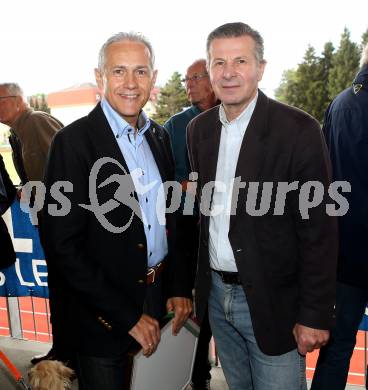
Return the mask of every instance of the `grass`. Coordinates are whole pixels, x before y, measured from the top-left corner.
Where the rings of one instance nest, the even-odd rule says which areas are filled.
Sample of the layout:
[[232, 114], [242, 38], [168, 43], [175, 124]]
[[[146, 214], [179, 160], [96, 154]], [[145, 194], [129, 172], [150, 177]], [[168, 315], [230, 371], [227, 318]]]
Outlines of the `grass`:
[[4, 160], [5, 165], [10, 177], [12, 180], [14, 184], [19, 184], [20, 180], [18, 176], [13, 163], [12, 158], [11, 148], [9, 147], [0, 147], [0, 153], [2, 156]]

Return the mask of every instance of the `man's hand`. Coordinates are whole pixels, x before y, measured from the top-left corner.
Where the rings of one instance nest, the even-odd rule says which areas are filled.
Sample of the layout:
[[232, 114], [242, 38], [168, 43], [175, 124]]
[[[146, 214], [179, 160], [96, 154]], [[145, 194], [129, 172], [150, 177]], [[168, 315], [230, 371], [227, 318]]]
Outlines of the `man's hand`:
[[176, 336], [188, 318], [192, 311], [192, 302], [189, 298], [179, 297], [175, 297], [168, 299], [166, 306], [168, 312], [174, 311], [175, 315], [173, 321], [172, 334]]
[[144, 356], [149, 357], [156, 350], [158, 345], [160, 341], [160, 329], [158, 321], [151, 317], [147, 315], [143, 314], [135, 326], [128, 332], [142, 347]]
[[293, 334], [297, 343], [298, 352], [302, 355], [306, 355], [307, 352], [311, 352], [315, 349], [319, 349], [320, 347], [325, 345], [328, 341], [329, 337], [329, 330], [323, 330], [311, 328], [300, 324], [296, 324], [293, 330]]

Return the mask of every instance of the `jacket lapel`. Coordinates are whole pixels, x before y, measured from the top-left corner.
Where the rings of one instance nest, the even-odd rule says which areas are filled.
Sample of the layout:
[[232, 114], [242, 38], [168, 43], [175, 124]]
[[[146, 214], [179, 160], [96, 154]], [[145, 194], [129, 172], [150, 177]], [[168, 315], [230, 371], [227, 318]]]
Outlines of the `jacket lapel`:
[[146, 131], [145, 136], [148, 143], [157, 165], [159, 171], [161, 176], [162, 182], [169, 180], [168, 168], [168, 164], [171, 162], [166, 158], [167, 154], [162, 133], [156, 128], [154, 124], [151, 124], [150, 128]]
[[256, 105], [243, 139], [239, 154], [235, 175], [235, 177], [240, 177], [241, 182], [247, 184], [245, 189], [239, 191], [236, 214], [230, 217], [230, 231], [236, 220], [236, 215], [241, 215], [241, 213], [246, 213], [246, 199], [245, 195], [250, 181], [261, 181], [259, 176], [264, 161], [267, 148], [269, 129], [267, 121], [268, 121], [268, 104], [269, 102], [267, 96], [260, 91], [258, 91], [258, 97]]
[[214, 114], [208, 122], [205, 135], [199, 143], [198, 148], [201, 152], [197, 159], [202, 159], [202, 163], [200, 165], [201, 172], [200, 177], [203, 183], [207, 183], [216, 179], [217, 164], [218, 158], [221, 135], [221, 131], [222, 125], [219, 118], [218, 107]]
[[[204, 136], [198, 144], [198, 149], [200, 152], [198, 156], [199, 164], [199, 179], [202, 185], [216, 180], [217, 163], [218, 159], [222, 125], [218, 115], [218, 106], [208, 121]], [[204, 222], [204, 232], [207, 239], [209, 232], [209, 217], [202, 214], [201, 218]], [[211, 199], [211, 203], [212, 205], [213, 194], [212, 190]]]
[[123, 165], [124, 169], [128, 174], [130, 172], [111, 128], [102, 110], [100, 102], [91, 112], [88, 116], [91, 126], [94, 130], [89, 134], [94, 143], [98, 145], [98, 148], [95, 150], [99, 150], [101, 157], [109, 157], [114, 159]]

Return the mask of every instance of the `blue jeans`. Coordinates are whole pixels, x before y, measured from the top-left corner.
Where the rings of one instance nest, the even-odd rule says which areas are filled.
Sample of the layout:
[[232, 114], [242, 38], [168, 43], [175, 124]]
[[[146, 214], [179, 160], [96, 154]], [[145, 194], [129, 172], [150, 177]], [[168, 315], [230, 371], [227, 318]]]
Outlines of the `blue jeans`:
[[332, 389], [336, 390], [345, 389], [349, 369], [350, 361], [356, 341], [356, 335], [366, 307], [368, 302], [368, 289], [364, 289], [341, 283], [337, 283], [336, 308], [336, 323], [335, 327], [331, 332], [330, 342], [325, 346], [321, 348], [313, 380], [311, 389], [316, 390], [327, 390]]
[[209, 300], [209, 318], [225, 377], [230, 390], [307, 390], [305, 371], [305, 357], [300, 356], [296, 349], [279, 356], [270, 356], [261, 352], [255, 339], [249, 309], [244, 291], [242, 286], [233, 284], [224, 284], [220, 276], [212, 271], [212, 285]]

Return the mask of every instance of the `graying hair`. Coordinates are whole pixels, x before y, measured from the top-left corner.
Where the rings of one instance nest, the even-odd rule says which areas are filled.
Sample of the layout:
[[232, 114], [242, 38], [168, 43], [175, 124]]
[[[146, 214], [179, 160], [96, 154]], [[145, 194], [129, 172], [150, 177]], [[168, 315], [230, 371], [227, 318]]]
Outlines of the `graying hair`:
[[2, 88], [6, 89], [9, 94], [15, 96], [19, 96], [24, 97], [24, 95], [23, 91], [20, 86], [16, 83], [0, 83], [0, 88]]
[[368, 65], [368, 43], [363, 47], [361, 56], [360, 65], [361, 68], [366, 65]]
[[229, 23], [219, 26], [208, 35], [206, 46], [207, 55], [208, 63], [210, 57], [209, 52], [210, 46], [213, 40], [219, 38], [229, 38], [245, 36], [250, 36], [254, 40], [255, 44], [255, 56], [258, 63], [262, 63], [265, 62], [264, 57], [264, 44], [263, 39], [259, 32], [253, 29], [248, 25], [244, 23], [240, 22], [235, 22], [233, 23]]
[[146, 46], [149, 51], [150, 55], [150, 65], [153, 70], [154, 68], [154, 62], [155, 58], [152, 46], [148, 39], [142, 34], [137, 32], [120, 32], [110, 37], [105, 43], [104, 43], [99, 52], [98, 65], [98, 70], [103, 71], [105, 66], [106, 60], [106, 56], [107, 48], [113, 43], [125, 41], [140, 42]]

